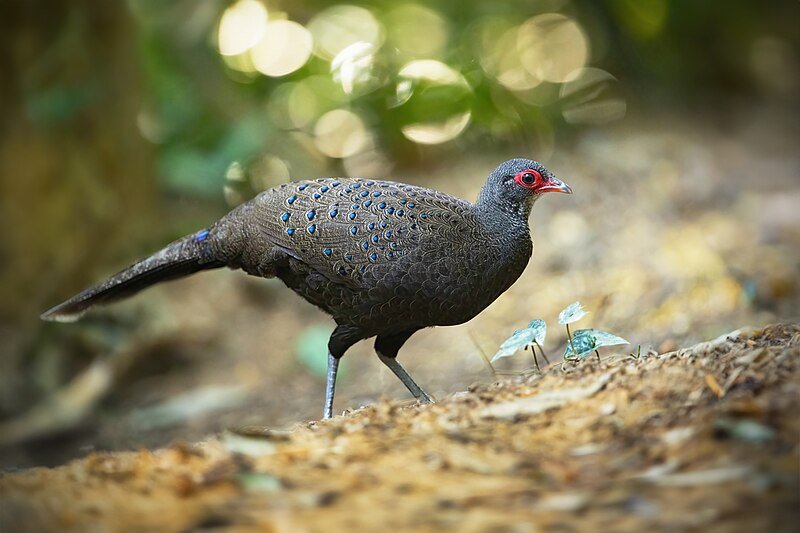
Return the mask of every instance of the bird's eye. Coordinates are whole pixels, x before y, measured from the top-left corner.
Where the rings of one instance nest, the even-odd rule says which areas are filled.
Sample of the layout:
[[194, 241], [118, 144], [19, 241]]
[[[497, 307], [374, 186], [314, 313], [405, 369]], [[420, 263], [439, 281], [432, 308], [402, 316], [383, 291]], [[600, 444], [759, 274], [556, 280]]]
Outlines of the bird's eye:
[[518, 173], [514, 177], [514, 181], [519, 185], [529, 189], [534, 190], [543, 180], [542, 175], [537, 170], [529, 169]]

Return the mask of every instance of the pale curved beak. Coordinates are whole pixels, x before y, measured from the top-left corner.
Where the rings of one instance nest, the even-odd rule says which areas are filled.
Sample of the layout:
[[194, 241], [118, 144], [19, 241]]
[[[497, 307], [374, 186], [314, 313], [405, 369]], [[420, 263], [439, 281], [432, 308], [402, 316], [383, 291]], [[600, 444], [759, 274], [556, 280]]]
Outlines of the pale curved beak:
[[557, 178], [551, 176], [546, 183], [539, 187], [536, 191], [537, 193], [552, 192], [559, 192], [568, 194], [572, 194], [573, 192], [570, 186]]

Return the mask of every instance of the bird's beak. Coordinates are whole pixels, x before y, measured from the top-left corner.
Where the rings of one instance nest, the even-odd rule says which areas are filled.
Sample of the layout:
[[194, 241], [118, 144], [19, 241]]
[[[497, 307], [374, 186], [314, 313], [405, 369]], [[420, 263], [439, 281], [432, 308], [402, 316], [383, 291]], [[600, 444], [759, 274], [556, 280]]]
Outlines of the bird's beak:
[[536, 193], [553, 192], [559, 192], [568, 194], [572, 194], [573, 191], [569, 185], [554, 177], [550, 177], [544, 184], [536, 189]]

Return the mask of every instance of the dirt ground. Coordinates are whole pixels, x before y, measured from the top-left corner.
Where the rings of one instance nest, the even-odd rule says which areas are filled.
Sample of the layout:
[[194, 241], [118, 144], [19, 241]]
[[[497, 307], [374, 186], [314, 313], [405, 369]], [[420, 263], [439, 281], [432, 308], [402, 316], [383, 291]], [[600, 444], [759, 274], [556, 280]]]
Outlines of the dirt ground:
[[[763, 109], [707, 119], [655, 116], [612, 129], [587, 131], [547, 157], [547, 166], [574, 188], [575, 195], [544, 199], [535, 206], [531, 221], [536, 250], [530, 265], [515, 285], [475, 319], [464, 325], [420, 331], [405, 346], [399, 357], [412, 376], [441, 402], [425, 408], [403, 400], [409, 393], [376, 358], [370, 341], [356, 344], [343, 360], [338, 385], [334, 420], [314, 423], [323, 408], [325, 343], [332, 326], [329, 318], [287, 291], [280, 283], [217, 270], [158, 286], [126, 302], [91, 313], [77, 324], [40, 324], [0, 337], [0, 531], [304, 531], [355, 529], [494, 531], [794, 531], [800, 515], [799, 329], [795, 324], [800, 322], [800, 200], [800, 131], [789, 113]], [[494, 164], [521, 152], [469, 155], [438, 168], [387, 171], [387, 177], [434, 187], [472, 200]], [[603, 351], [600, 365], [591, 356], [575, 365], [559, 361], [567, 336], [554, 322], [559, 310], [579, 299], [591, 313], [574, 327], [607, 329], [633, 344]], [[550, 324], [545, 345], [553, 363], [536, 375], [525, 352], [496, 362], [494, 376], [483, 363], [511, 333], [537, 317]], [[164, 225], [178, 227], [186, 214], [177, 205]], [[99, 279], [124, 265], [92, 265]], [[131, 259], [153, 250], [131, 250]], [[696, 346], [747, 325], [753, 326]]]
[[[762, 108], [721, 117], [688, 118], [663, 115], [634, 120], [613, 129], [588, 130], [547, 156], [547, 166], [574, 188], [575, 194], [542, 198], [530, 217], [536, 252], [521, 279], [480, 315], [464, 325], [420, 331], [404, 346], [399, 359], [424, 389], [440, 398], [492, 379], [479, 354], [491, 355], [512, 332], [538, 317], [551, 324], [545, 349], [556, 359], [567, 339], [563, 329], [552, 327], [560, 309], [579, 299], [591, 314], [576, 326], [608, 330], [643, 348], [661, 353], [723, 334], [740, 327], [800, 321], [800, 156], [797, 151], [800, 130], [787, 112]], [[224, 269], [157, 286], [125, 302], [92, 312], [77, 324], [44, 324], [34, 318], [30, 330], [0, 337], [0, 465], [8, 469], [58, 465], [91, 452], [162, 448], [177, 438], [193, 442], [226, 428], [244, 425], [279, 427], [321, 416], [327, 336], [333, 328], [331, 319], [287, 290], [279, 281], [258, 279]], [[407, 391], [375, 357], [371, 340], [354, 345], [342, 362], [335, 406], [338, 412], [374, 404], [382, 399], [407, 399]], [[499, 160], [526, 153], [522, 148], [508, 153], [468, 155], [439, 167], [387, 170], [386, 176], [432, 187], [473, 200], [488, 173]], [[529, 366], [528, 357], [516, 356], [497, 363], [499, 371], [523, 371]], [[89, 261], [95, 281], [126, 264], [98, 266]], [[177, 205], [164, 225], [178, 228], [186, 215]], [[131, 249], [130, 260], [154, 250]]]
[[800, 512], [800, 325], [779, 325], [758, 329], [745, 329], [684, 349], [664, 353], [606, 354], [600, 364], [591, 357], [577, 363], [552, 363], [539, 374], [529, 372], [452, 394], [429, 406], [383, 401], [325, 421], [300, 424], [280, 431], [252, 425], [195, 443], [177, 442], [164, 449], [92, 454], [57, 468], [37, 468], [0, 474], [0, 523], [2, 531], [339, 531], [343, 530], [486, 531], [796, 531]]

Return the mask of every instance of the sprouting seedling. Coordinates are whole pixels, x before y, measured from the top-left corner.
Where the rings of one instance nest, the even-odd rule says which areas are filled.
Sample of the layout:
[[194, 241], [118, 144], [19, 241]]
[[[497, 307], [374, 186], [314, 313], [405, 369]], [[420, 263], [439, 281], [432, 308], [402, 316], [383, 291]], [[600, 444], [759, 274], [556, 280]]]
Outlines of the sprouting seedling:
[[492, 358], [492, 362], [503, 357], [507, 357], [512, 355], [520, 349], [526, 349], [530, 346], [535, 367], [538, 372], [540, 370], [536, 354], [535, 347], [538, 347], [545, 361], [549, 364], [549, 361], [542, 348], [546, 335], [546, 324], [544, 320], [537, 319], [530, 322], [527, 328], [515, 331], [514, 334], [501, 344], [499, 351]]
[[631, 353], [630, 352], [629, 357], [637, 361], [641, 358], [641, 344], [637, 345], [637, 350], [635, 354]]
[[[569, 325], [579, 320], [588, 314], [579, 302], [575, 302], [561, 311], [559, 315], [559, 323], [565, 325], [569, 339], [564, 354], [564, 361], [573, 361], [583, 358], [593, 351], [600, 361], [599, 347], [628, 344], [627, 340], [606, 331], [591, 329], [580, 329], [572, 333]], [[537, 346], [548, 365], [549, 361], [542, 347], [546, 336], [546, 323], [539, 319], [530, 322], [527, 328], [515, 331], [513, 335], [504, 341], [490, 363], [484, 354], [484, 360], [496, 375], [491, 364], [499, 358], [511, 356], [520, 349], [531, 347], [532, 358], [537, 371], [540, 371], [535, 349]]]
[[627, 340], [606, 331], [591, 329], [576, 330], [565, 350], [564, 357], [565, 360], [575, 360], [584, 357], [593, 351], [599, 356], [598, 348], [605, 346], [609, 346], [625, 344], [630, 344]]
[[[572, 353], [578, 353], [575, 347], [572, 334], [571, 335], [569, 324], [575, 322], [576, 322], [588, 314], [583, 308], [579, 301], [576, 301], [568, 306], [559, 313], [559, 324], [565, 325], [569, 341], [569, 345], [572, 349]], [[596, 352], [599, 362], [600, 358], [599, 353]]]

